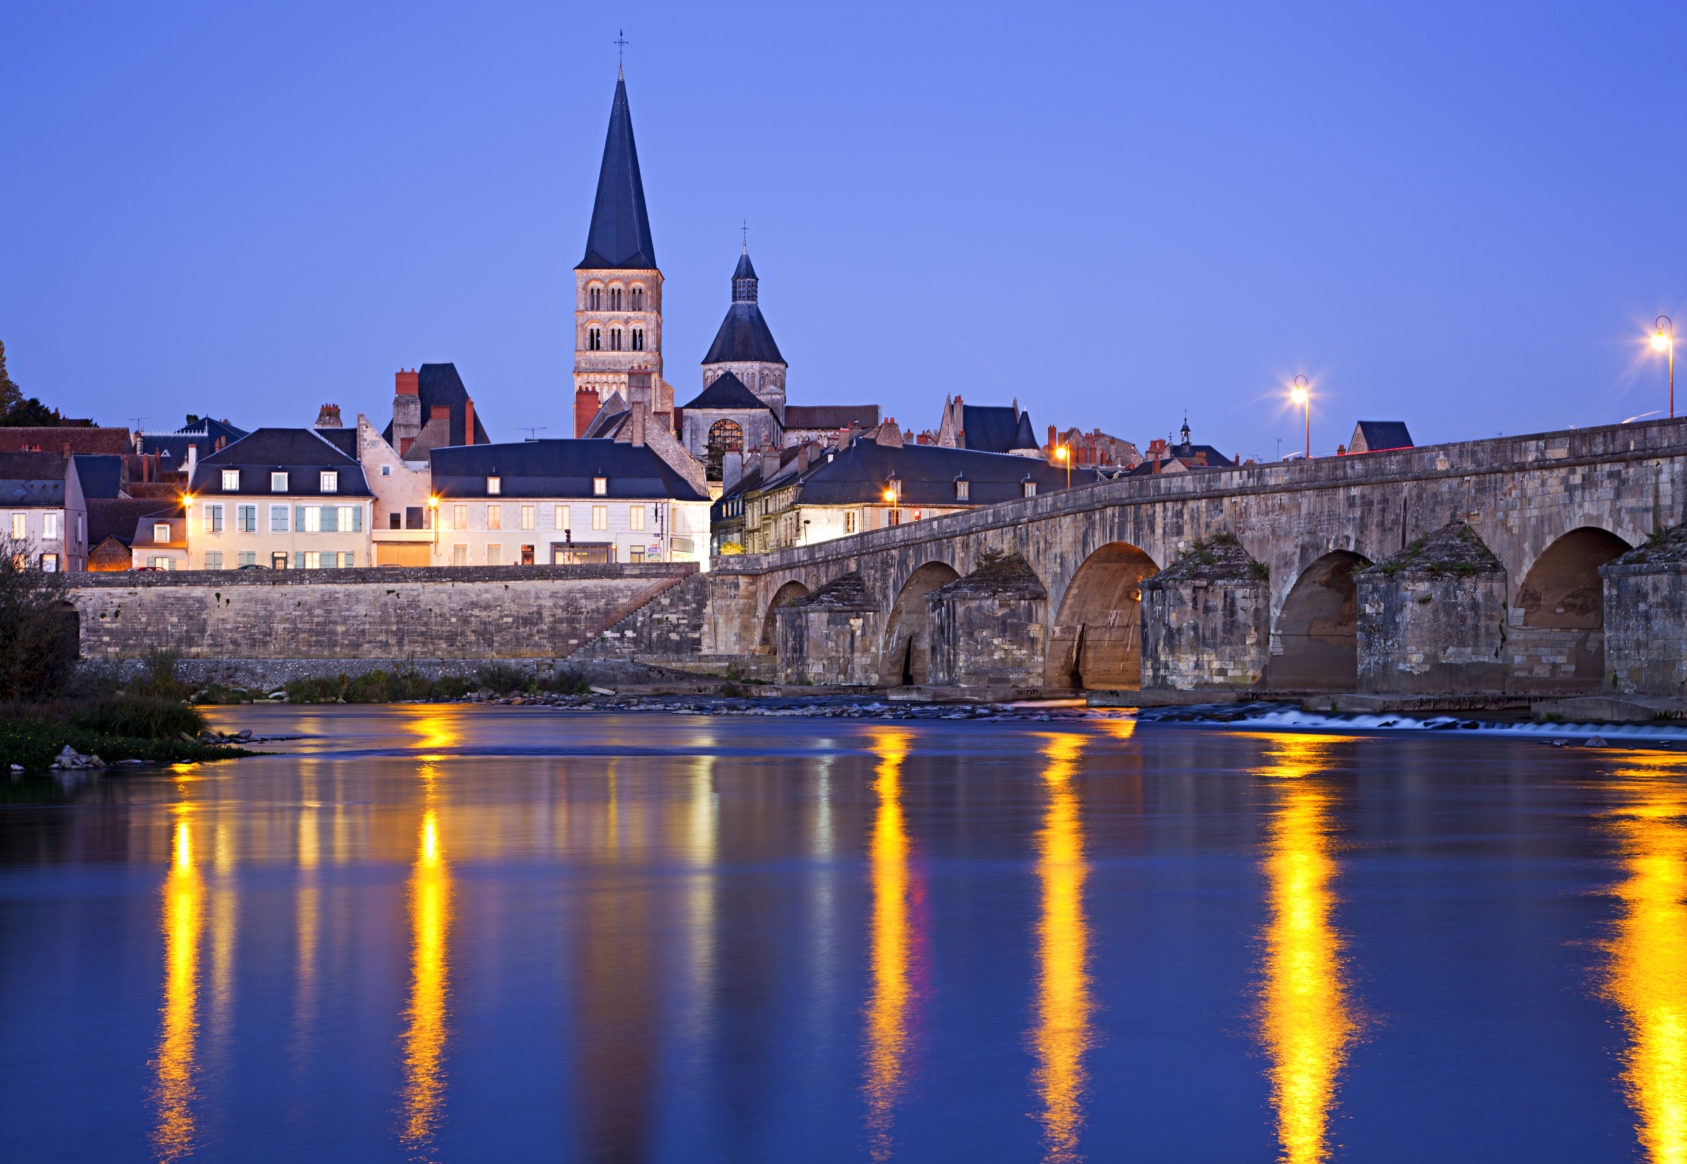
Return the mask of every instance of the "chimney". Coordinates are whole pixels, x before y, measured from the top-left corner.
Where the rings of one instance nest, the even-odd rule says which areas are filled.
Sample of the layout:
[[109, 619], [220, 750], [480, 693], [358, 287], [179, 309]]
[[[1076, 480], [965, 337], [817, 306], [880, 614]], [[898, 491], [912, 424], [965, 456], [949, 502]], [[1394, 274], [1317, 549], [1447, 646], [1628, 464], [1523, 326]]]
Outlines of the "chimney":
[[780, 465], [780, 451], [768, 445], [761, 453], [762, 479], [764, 483], [779, 472]]
[[314, 427], [319, 429], [326, 428], [338, 429], [343, 427], [339, 406], [335, 404], [325, 404], [321, 407]]
[[400, 370], [395, 377], [395, 394], [393, 406], [392, 440], [401, 456], [408, 452], [422, 428], [421, 405], [419, 397], [419, 376], [417, 372]]
[[187, 447], [187, 453], [185, 469], [189, 484], [191, 484], [192, 476], [197, 464], [197, 444], [191, 442]]
[[798, 450], [797, 465], [799, 473], [806, 472], [810, 465], [812, 458], [812, 450], [810, 444], [805, 442]]
[[65, 459], [69, 459], [71, 455], [71, 443], [67, 441], [62, 443], [62, 457]]
[[722, 463], [722, 482], [723, 490], [732, 490], [743, 477], [743, 454], [739, 451], [728, 451], [723, 454]]
[[643, 401], [632, 405], [628, 425], [630, 432], [630, 443], [636, 447], [644, 447], [646, 438], [646, 424], [649, 412], [648, 406]]
[[579, 387], [576, 392], [574, 407], [574, 434], [576, 438], [582, 437], [599, 410], [600, 402], [595, 390], [585, 387]]
[[474, 406], [471, 398], [466, 398], [464, 407], [465, 419], [465, 444], [470, 445], [475, 444], [475, 423]]

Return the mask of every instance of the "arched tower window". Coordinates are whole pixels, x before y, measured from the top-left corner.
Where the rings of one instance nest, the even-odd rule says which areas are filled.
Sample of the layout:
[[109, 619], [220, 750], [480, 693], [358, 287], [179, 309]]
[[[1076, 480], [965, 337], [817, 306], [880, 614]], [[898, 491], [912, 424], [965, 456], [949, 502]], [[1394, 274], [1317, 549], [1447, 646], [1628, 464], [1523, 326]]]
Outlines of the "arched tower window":
[[644, 289], [640, 286], [633, 286], [630, 293], [632, 310], [637, 311], [642, 311], [643, 307]]
[[610, 289], [611, 310], [621, 310], [622, 304], [622, 289], [618, 287], [614, 287]]
[[618, 351], [622, 349], [622, 332], [620, 328], [612, 328], [610, 331], [610, 350]]
[[640, 351], [644, 350], [644, 332], [642, 328], [634, 328], [631, 333], [632, 339], [632, 350], [636, 351]]
[[598, 287], [589, 287], [586, 293], [586, 305], [588, 310], [600, 310], [602, 305], [602, 289]]
[[588, 341], [588, 350], [596, 351], [601, 350], [602, 342], [601, 331], [597, 328], [590, 328], [587, 333]]
[[743, 431], [738, 423], [729, 419], [723, 419], [714, 423], [708, 431], [707, 443], [711, 456], [718, 458], [719, 453], [743, 451]]

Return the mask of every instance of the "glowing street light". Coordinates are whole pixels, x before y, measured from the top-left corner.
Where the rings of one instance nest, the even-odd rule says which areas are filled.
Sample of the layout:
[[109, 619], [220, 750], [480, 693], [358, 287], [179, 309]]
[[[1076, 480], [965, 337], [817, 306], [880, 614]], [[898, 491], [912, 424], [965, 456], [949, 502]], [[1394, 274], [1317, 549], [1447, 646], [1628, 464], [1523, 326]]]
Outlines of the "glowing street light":
[[1291, 399], [1295, 404], [1304, 406], [1305, 418], [1305, 457], [1310, 460], [1310, 387], [1308, 379], [1303, 375], [1296, 375], [1294, 379], [1291, 394]]
[[1071, 485], [1071, 460], [1069, 447], [1065, 445], [1061, 445], [1056, 448], [1055, 453], [1056, 458], [1065, 465], [1067, 473], [1067, 488], [1070, 489]]
[[1650, 342], [1655, 351], [1668, 353], [1669, 381], [1669, 417], [1673, 419], [1674, 415], [1673, 394], [1673, 321], [1666, 315], [1659, 315], [1655, 322], [1656, 332]]
[[427, 502], [430, 512], [430, 523], [433, 533], [433, 545], [437, 548], [438, 540], [438, 518], [437, 513], [440, 503], [439, 495], [430, 495]]

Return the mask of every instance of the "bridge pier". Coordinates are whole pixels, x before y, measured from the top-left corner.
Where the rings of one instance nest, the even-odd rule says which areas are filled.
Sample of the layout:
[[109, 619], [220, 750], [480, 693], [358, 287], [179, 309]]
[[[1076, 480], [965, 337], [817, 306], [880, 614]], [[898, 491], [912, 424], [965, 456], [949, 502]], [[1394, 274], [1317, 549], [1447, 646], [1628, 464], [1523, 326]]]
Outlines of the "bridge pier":
[[1220, 534], [1197, 545], [1165, 571], [1142, 582], [1142, 688], [1146, 690], [1188, 690], [1219, 689], [1233, 694], [1258, 689], [1264, 680], [1269, 638], [1270, 593], [1265, 566], [1251, 558], [1231, 534]]
[[779, 679], [783, 683], [829, 686], [872, 686], [878, 682], [878, 651], [881, 629], [881, 612], [859, 573], [851, 572], [775, 610]]
[[1047, 590], [1021, 554], [989, 557], [977, 570], [926, 595], [930, 641], [930, 685], [960, 688], [1036, 687], [1042, 685], [1048, 604]]
[[1602, 567], [1607, 687], [1621, 693], [1681, 698], [1687, 695], [1687, 525], [1680, 525]]

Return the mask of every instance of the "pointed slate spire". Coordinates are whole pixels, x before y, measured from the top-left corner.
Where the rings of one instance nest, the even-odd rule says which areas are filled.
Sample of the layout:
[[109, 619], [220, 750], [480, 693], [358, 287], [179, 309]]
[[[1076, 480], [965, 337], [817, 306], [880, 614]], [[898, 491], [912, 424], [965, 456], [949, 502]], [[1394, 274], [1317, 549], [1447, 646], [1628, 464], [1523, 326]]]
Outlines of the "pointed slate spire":
[[753, 303], [757, 301], [758, 293], [758, 279], [747, 253], [747, 244], [732, 277], [732, 302], [737, 303]]
[[1009, 451], [1041, 451], [1030, 421], [1028, 412], [1021, 412], [1014, 440]]
[[617, 81], [585, 255], [575, 269], [655, 269], [656, 265], [624, 79]]

